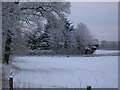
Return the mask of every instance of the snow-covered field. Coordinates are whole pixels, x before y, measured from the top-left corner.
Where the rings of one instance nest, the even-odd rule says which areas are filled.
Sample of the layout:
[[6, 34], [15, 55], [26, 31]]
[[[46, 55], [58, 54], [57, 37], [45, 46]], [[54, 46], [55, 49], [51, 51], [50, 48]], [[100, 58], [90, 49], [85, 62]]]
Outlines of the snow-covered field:
[[18, 71], [13, 73], [14, 81], [14, 87], [20, 88], [24, 87], [25, 88], [31, 88], [29, 87], [36, 88], [85, 88], [89, 85], [93, 87], [91, 88], [117, 88], [118, 86], [118, 57], [116, 56], [112, 56], [94, 57], [52, 57], [46, 57], [44, 56], [40, 57], [34, 56], [36, 57], [15, 57], [13, 60], [13, 65], [16, 69], [16, 71]]
[[120, 51], [116, 50], [96, 50], [94, 54], [115, 54], [120, 53]]

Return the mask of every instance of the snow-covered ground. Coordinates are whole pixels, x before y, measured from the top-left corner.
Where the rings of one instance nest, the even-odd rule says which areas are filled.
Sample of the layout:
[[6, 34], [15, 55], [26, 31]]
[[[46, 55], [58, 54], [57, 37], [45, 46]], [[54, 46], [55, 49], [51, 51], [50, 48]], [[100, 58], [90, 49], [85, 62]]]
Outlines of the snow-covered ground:
[[52, 57], [46, 57], [44, 56], [40, 57], [34, 56], [36, 57], [15, 57], [13, 60], [13, 65], [16, 69], [18, 71], [13, 73], [14, 81], [14, 87], [18, 87], [23, 88], [21, 87], [27, 88], [31, 88], [29, 87], [36, 88], [85, 88], [89, 85], [93, 87], [91, 88], [117, 88], [118, 86], [118, 57], [116, 56], [112, 56], [94, 57], [56, 57], [58, 56]]
[[120, 53], [120, 51], [116, 50], [96, 50], [94, 54], [115, 54]]

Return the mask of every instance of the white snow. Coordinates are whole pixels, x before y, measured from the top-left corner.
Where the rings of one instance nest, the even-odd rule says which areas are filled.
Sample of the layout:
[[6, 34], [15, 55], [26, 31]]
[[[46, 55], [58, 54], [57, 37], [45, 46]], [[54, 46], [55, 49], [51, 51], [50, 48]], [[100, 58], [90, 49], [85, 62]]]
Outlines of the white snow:
[[14, 72], [14, 87], [28, 88], [32, 87], [33, 88], [85, 88], [89, 85], [93, 87], [91, 88], [117, 88], [118, 86], [118, 58], [117, 56], [113, 56], [95, 57], [62, 57], [58, 56], [54, 57], [50, 56], [48, 57], [44, 56], [40, 57], [35, 56], [37, 57], [16, 57], [13, 59], [13, 63], [12, 63], [17, 70], [17, 72]]
[[120, 53], [120, 51], [116, 50], [97, 50], [96, 49], [95, 54], [115, 54]]

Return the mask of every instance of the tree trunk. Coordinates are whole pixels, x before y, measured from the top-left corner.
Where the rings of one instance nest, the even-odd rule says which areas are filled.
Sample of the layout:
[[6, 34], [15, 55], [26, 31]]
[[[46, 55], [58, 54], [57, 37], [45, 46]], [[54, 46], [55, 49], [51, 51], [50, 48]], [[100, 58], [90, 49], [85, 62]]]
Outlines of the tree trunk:
[[7, 63], [8, 65], [9, 61], [10, 54], [11, 46], [11, 35], [7, 35], [6, 41], [5, 44], [5, 51], [3, 59], [3, 62]]

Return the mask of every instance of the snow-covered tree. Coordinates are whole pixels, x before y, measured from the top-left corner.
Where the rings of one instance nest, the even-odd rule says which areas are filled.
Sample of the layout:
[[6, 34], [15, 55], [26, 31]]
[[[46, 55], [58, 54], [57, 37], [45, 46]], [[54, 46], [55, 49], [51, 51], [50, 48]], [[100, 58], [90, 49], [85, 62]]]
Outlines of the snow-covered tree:
[[11, 46], [13, 34], [14, 36], [16, 32], [16, 28], [17, 29], [19, 25], [18, 26], [20, 17], [19, 14], [20, 14], [18, 4], [17, 4], [13, 2], [3, 2], [2, 5], [2, 24], [3, 28], [2, 26], [3, 34], [3, 49], [4, 47], [3, 52], [4, 55], [3, 56], [3, 61], [7, 63], [9, 62], [10, 53], [11, 51]]
[[57, 19], [62, 18], [66, 15], [70, 13], [69, 7], [70, 9], [70, 3], [68, 2], [25, 2], [20, 4], [22, 12], [22, 13], [26, 15], [25, 20], [29, 21], [31, 20], [27, 18], [32, 16], [37, 17], [39, 17], [37, 18], [42, 17], [47, 20], [45, 21], [48, 22], [52, 28], [54, 28], [58, 26], [57, 24], [60, 22], [57, 22]]
[[[18, 31], [15, 30], [20, 30], [20, 33], [22, 33], [22, 35], [26, 35], [26, 33], [25, 31], [26, 29], [24, 31], [21, 24], [24, 23], [26, 23], [29, 27], [27, 27], [26, 28], [31, 31], [31, 26], [33, 31], [34, 30], [33, 25], [36, 24], [37, 18], [39, 21], [39, 18], [43, 17], [47, 23], [49, 23], [52, 29], [54, 29], [54, 28], [59, 26], [59, 24], [57, 20], [64, 17], [65, 16], [70, 13], [70, 3], [68, 2], [11, 2], [7, 3], [9, 2], [5, 2], [3, 3], [2, 4], [2, 9], [3, 15], [2, 13], [3, 19], [3, 41], [4, 45], [3, 43], [4, 52], [3, 61], [7, 63], [9, 62], [9, 59], [11, 50], [11, 46], [13, 39], [11, 39], [17, 35], [14, 34]], [[27, 34], [27, 35], [28, 36], [30, 34]], [[28, 31], [27, 31], [28, 32], [30, 32]]]
[[64, 40], [64, 48], [66, 52], [66, 54], [70, 54], [71, 52], [70, 51], [72, 47], [71, 46], [72, 42], [73, 44], [71, 37], [71, 36], [74, 31], [75, 30], [73, 24], [72, 26], [72, 22], [71, 24], [69, 19], [68, 21], [65, 17], [65, 21], [64, 30], [61, 32], [63, 32]]
[[82, 54], [86, 53], [85, 52], [85, 47], [88, 47], [89, 48], [93, 39], [92, 35], [90, 34], [89, 30], [85, 24], [81, 23], [79, 24], [78, 24], [76, 29], [75, 32], [76, 45], [79, 53]]
[[72, 26], [70, 22], [67, 18], [63, 18], [58, 20], [59, 24], [59, 26], [54, 29], [48, 28], [49, 30], [48, 29], [50, 36], [50, 47], [54, 52], [54, 54], [68, 54], [70, 49], [72, 48], [70, 48], [71, 44], [70, 46], [71, 42], [71, 39], [72, 41], [71, 36], [73, 29], [74, 31], [73, 24]]
[[[42, 31], [40, 32], [36, 32], [32, 34], [31, 35], [29, 38], [28, 42], [28, 46], [30, 49], [31, 50], [48, 50], [49, 48], [49, 36], [47, 31]], [[35, 35], [35, 33], [36, 33], [36, 34]]]
[[20, 32], [16, 31], [16, 33], [12, 38], [11, 49], [11, 53], [12, 55], [16, 55], [20, 56], [23, 55], [21, 56], [26, 55], [27, 55], [28, 50], [29, 50], [27, 46], [26, 46], [28, 38]]

